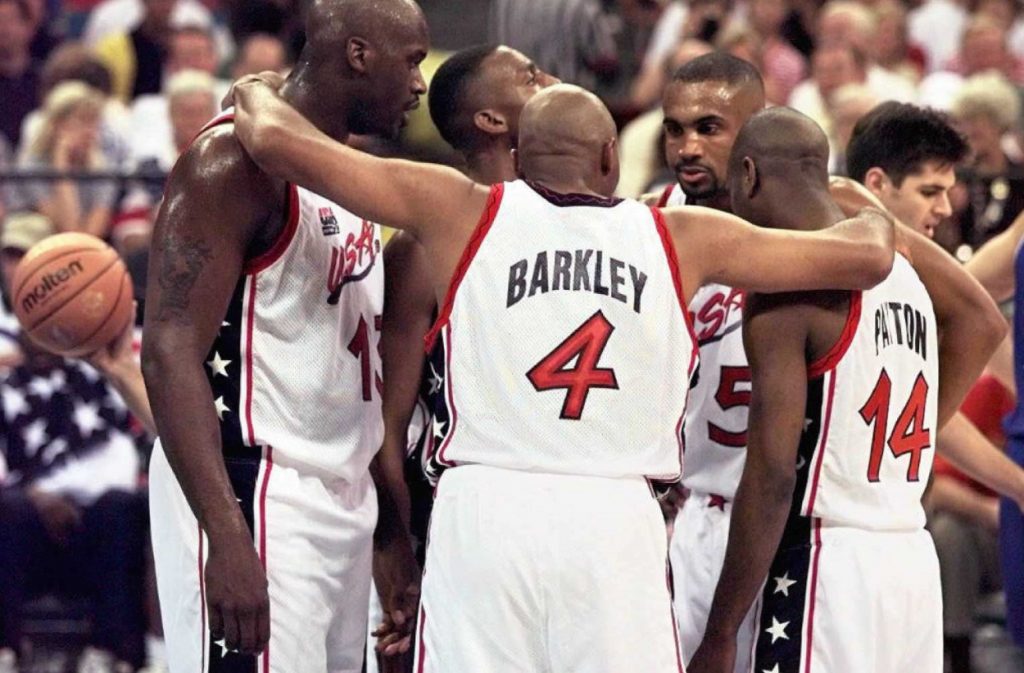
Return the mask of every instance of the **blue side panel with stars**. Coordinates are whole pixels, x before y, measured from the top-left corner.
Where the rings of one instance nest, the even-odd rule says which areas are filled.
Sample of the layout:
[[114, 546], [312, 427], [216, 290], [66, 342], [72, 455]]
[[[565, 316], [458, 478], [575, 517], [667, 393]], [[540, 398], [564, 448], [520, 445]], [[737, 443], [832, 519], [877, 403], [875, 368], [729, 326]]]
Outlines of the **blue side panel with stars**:
[[210, 385], [220, 425], [223, 452], [226, 457], [247, 458], [260, 458], [261, 448], [247, 446], [243, 436], [241, 400], [242, 370], [243, 310], [243, 303], [247, 283], [256, 281], [254, 276], [242, 275], [231, 298], [219, 331], [206, 358], [204, 370]]
[[812, 558], [815, 551], [814, 520], [802, 515], [802, 503], [810, 481], [813, 464], [812, 458], [822, 430], [822, 413], [824, 390], [824, 376], [808, 381], [805, 427], [798, 449], [796, 463], [797, 480], [787, 524], [771, 567], [761, 596], [754, 656], [754, 671], [770, 673], [801, 673], [808, 622], [812, 609], [814, 575], [812, 565]]
[[447, 357], [450, 340], [450, 325], [446, 325], [435, 342], [433, 349], [428, 354], [424, 369], [423, 390], [430, 414], [425, 435], [424, 458], [424, 469], [430, 483], [436, 486], [438, 480], [444, 469], [453, 465], [443, 460], [441, 450], [452, 429], [453, 413], [449, 401]]

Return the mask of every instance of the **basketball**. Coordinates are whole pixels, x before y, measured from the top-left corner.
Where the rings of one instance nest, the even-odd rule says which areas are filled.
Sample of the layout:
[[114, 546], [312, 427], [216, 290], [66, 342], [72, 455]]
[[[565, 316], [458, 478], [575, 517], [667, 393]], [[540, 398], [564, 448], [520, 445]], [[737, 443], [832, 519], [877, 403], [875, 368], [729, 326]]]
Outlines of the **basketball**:
[[76, 357], [91, 353], [108, 344], [122, 332], [132, 318], [133, 297], [131, 279], [119, 255], [108, 244], [93, 236], [80, 233], [62, 233], [44, 239], [30, 249], [16, 267], [12, 284], [13, 309], [21, 325], [35, 343], [49, 351], [62, 355]]

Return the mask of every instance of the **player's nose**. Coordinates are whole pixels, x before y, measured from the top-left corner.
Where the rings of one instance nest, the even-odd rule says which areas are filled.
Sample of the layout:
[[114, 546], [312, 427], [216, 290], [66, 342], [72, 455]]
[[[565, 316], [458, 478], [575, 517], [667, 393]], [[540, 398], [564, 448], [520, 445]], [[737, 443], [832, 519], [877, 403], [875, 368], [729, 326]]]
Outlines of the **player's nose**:
[[943, 192], [937, 200], [934, 210], [935, 214], [943, 218], [948, 217], [952, 214], [952, 207], [947, 193]]

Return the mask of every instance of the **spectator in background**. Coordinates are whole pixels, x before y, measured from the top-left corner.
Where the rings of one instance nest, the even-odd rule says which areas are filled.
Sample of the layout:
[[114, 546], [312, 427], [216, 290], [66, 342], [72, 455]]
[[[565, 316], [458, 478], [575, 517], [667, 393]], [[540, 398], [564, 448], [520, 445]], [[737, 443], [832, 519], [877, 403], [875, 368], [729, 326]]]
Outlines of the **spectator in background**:
[[877, 21], [872, 43], [872, 52], [878, 66], [916, 85], [922, 79], [925, 70], [926, 54], [921, 48], [909, 41], [907, 30], [907, 14], [903, 5], [895, 0], [881, 0], [873, 6]]
[[604, 13], [600, 0], [493, 0], [490, 17], [489, 39], [491, 43], [506, 45], [529, 56], [539, 68], [564, 81], [593, 90], [599, 79], [615, 73], [618, 68], [618, 52], [613, 25], [609, 16]]
[[964, 32], [960, 52], [945, 65], [947, 70], [968, 77], [989, 70], [997, 70], [1016, 85], [1024, 85], [1024, 63], [1010, 52], [1007, 45], [1007, 28], [989, 16], [979, 14], [968, 26]]
[[237, 79], [249, 74], [254, 74], [265, 71], [282, 72], [286, 67], [286, 52], [284, 43], [276, 36], [264, 33], [253, 33], [242, 44], [236, 61], [232, 69], [232, 78]]
[[140, 94], [160, 93], [171, 32], [170, 15], [175, 5], [175, 0], [143, 0], [145, 12], [139, 25], [129, 32], [109, 35], [99, 42], [94, 49], [111, 72], [114, 94], [126, 104]]
[[790, 96], [789, 105], [816, 121], [830, 137], [834, 134], [833, 122], [829, 100], [834, 92], [845, 85], [866, 83], [866, 59], [859, 50], [845, 44], [821, 45], [813, 54], [811, 62], [812, 77], [798, 85]]
[[834, 175], [845, 175], [847, 147], [856, 123], [873, 109], [879, 102], [873, 91], [863, 84], [854, 83], [845, 85], [835, 90], [830, 100], [830, 113], [833, 120], [832, 132], [829, 136], [830, 149], [829, 172]]
[[909, 12], [907, 21], [909, 38], [912, 42], [921, 46], [926, 56], [926, 72], [937, 71], [956, 54], [959, 48], [962, 35], [968, 20], [968, 14], [962, 3], [957, 0], [925, 0], [925, 2]]
[[62, 37], [54, 32], [52, 28], [52, 22], [49, 18], [49, 7], [46, 0], [27, 0], [27, 5], [29, 9], [31, 39], [30, 44], [30, 52], [33, 58], [41, 62], [47, 59], [53, 49], [60, 44]]
[[879, 66], [875, 61], [874, 42], [878, 25], [878, 17], [873, 9], [852, 0], [831, 0], [822, 9], [819, 16], [817, 37], [819, 48], [835, 45], [849, 46], [861, 54], [864, 62], [865, 82], [880, 100], [896, 100], [907, 103], [916, 100], [916, 81]]
[[[103, 93], [104, 97], [103, 121], [100, 134], [100, 147], [107, 164], [113, 167], [125, 166], [130, 156], [129, 138], [130, 132], [130, 116], [126, 107], [118, 100], [111, 96], [112, 88], [110, 73], [96, 55], [81, 43], [67, 42], [56, 48], [43, 66], [41, 73], [40, 98], [44, 99], [60, 82], [79, 81]], [[32, 138], [39, 132], [44, 112], [38, 108], [27, 116], [22, 125], [22, 143], [17, 156], [22, 161], [26, 160]]]
[[[0, 650], [16, 651], [21, 641], [21, 605], [38, 593], [57, 591], [81, 595], [90, 600], [93, 629], [92, 648], [82, 658], [103, 670], [132, 670], [144, 664], [143, 572], [146, 537], [146, 499], [138, 490], [140, 462], [123, 402], [92, 367], [42, 352], [27, 340], [21, 340], [26, 360], [0, 379], [0, 479], [0, 628]], [[0, 247], [7, 257], [13, 250], [23, 252], [41, 238], [42, 230], [28, 233], [10, 225], [0, 233]], [[10, 277], [5, 272], [2, 283], [8, 286]]]
[[780, 101], [787, 101], [794, 88], [805, 78], [807, 66], [804, 58], [782, 35], [781, 30], [784, 22], [790, 11], [788, 0], [751, 0], [749, 5], [750, 23], [760, 40], [760, 72], [767, 86]]
[[993, 236], [1006, 229], [1024, 208], [1024, 166], [1010, 158], [1004, 149], [1004, 138], [1017, 129], [1020, 116], [1020, 99], [1018, 91], [998, 72], [990, 71], [967, 79], [952, 104], [952, 112], [969, 143], [972, 153], [970, 165], [963, 171], [961, 178], [967, 193], [967, 206], [958, 219], [959, 243], [976, 248]]
[[[88, 46], [95, 47], [106, 38], [113, 35], [129, 33], [140, 24], [146, 11], [145, 0], [102, 0], [89, 13], [82, 38]], [[217, 30], [218, 55], [222, 58], [229, 56], [233, 49], [230, 37], [225, 30], [218, 30], [211, 11], [199, 0], [172, 0], [173, 7], [171, 11], [170, 22], [172, 26], [199, 26]]]
[[0, 0], [0, 102], [0, 132], [11, 147], [17, 147], [21, 138], [21, 127], [23, 120], [38, 104], [39, 79], [38, 66], [31, 56], [29, 49], [31, 34], [30, 13], [25, 0]]
[[[196, 70], [184, 70], [173, 75], [167, 83], [167, 95], [161, 99], [167, 109], [163, 112], [170, 121], [165, 130], [139, 128], [133, 146], [135, 171], [148, 174], [169, 173], [178, 157], [204, 126], [218, 111], [220, 98], [215, 82], [209, 74]], [[113, 245], [124, 256], [128, 256], [143, 248], [148, 247], [156, 210], [162, 195], [163, 181], [145, 181], [130, 186], [113, 221], [110, 237]]]
[[[81, 171], [102, 170], [108, 167], [100, 149], [100, 132], [105, 99], [102, 93], [80, 82], [63, 82], [49, 93], [43, 107], [43, 115], [38, 134], [33, 138], [26, 158], [18, 166], [31, 170]], [[38, 212], [48, 217], [57, 232], [80, 231], [104, 238], [107, 233], [117, 193], [117, 183], [107, 180], [78, 181], [71, 179], [31, 180], [16, 184], [14, 190], [18, 195], [17, 203], [11, 203], [11, 210], [26, 210]]]

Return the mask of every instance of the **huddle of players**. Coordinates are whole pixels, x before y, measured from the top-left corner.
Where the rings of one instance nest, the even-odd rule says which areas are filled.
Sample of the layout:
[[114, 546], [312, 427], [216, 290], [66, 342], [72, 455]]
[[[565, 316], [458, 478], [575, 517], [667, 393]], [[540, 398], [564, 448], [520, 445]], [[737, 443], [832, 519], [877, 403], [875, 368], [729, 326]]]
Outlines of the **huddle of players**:
[[[950, 416], [1006, 328], [988, 297], [936, 245], [908, 232], [894, 262], [892, 223], [869, 210], [847, 219], [829, 193], [826, 138], [812, 122], [786, 109], [766, 111], [757, 71], [730, 56], [714, 54], [684, 65], [665, 93], [666, 157], [680, 178], [656, 209], [610, 198], [618, 177], [614, 124], [596, 97], [559, 85], [513, 49], [483, 48], [461, 52], [441, 67], [432, 83], [431, 114], [446, 140], [466, 155], [469, 177], [441, 167], [372, 158], [335, 142], [351, 132], [392, 132], [424, 88], [417, 66], [427, 49], [426, 25], [412, 1], [323, 0], [314, 5], [307, 51], [280, 93], [258, 78], [235, 85], [236, 112], [213, 123], [176, 167], [159, 220], [147, 308], [146, 373], [162, 443], [154, 483], [154, 543], [171, 669], [359, 670], [375, 506], [382, 516], [373, 535], [374, 567], [386, 614], [383, 643], [396, 648], [409, 629], [416, 579], [405, 537], [409, 505], [401, 474], [409, 420], [422, 383], [433, 398], [425, 449], [432, 467], [447, 468], [437, 490], [417, 625], [417, 670], [681, 670], [685, 659], [694, 671], [937, 670], [942, 662], [937, 567], [919, 508], [938, 425]], [[679, 513], [672, 545], [676, 627], [664, 574], [666, 536], [646, 479], [678, 479], [684, 438], [690, 494]], [[928, 154], [881, 186], [898, 192], [922, 167], [948, 169], [963, 155]], [[404, 229], [384, 253], [388, 287], [384, 298], [376, 224]], [[871, 199], [843, 183], [833, 189], [852, 212]], [[900, 109], [913, 123], [937, 124], [931, 113]], [[379, 383], [376, 333], [387, 365], [386, 386]], [[436, 314], [427, 364], [418, 347]], [[782, 232], [755, 228], [725, 212], [729, 211]], [[684, 200], [718, 209], [675, 208]]]

